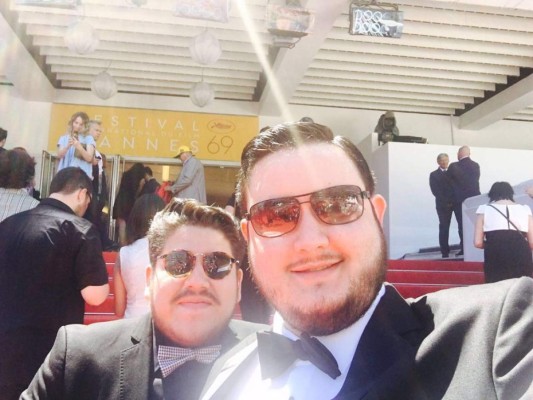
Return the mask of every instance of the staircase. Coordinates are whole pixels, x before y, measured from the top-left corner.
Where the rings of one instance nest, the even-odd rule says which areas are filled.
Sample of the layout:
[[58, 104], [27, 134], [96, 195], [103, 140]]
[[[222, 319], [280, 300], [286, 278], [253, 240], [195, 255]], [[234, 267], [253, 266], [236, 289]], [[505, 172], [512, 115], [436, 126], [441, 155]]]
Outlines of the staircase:
[[438, 261], [426, 260], [389, 260], [386, 280], [394, 285], [403, 297], [417, 297], [443, 289], [484, 283], [483, 263], [479, 262], [448, 261], [436, 260]]
[[100, 306], [92, 306], [86, 303], [85, 308], [84, 323], [89, 324], [97, 322], [103, 322], [118, 319], [115, 314], [114, 305], [114, 293], [113, 270], [115, 262], [118, 252], [104, 252], [103, 255], [106, 264], [108, 275], [110, 290], [107, 299]]

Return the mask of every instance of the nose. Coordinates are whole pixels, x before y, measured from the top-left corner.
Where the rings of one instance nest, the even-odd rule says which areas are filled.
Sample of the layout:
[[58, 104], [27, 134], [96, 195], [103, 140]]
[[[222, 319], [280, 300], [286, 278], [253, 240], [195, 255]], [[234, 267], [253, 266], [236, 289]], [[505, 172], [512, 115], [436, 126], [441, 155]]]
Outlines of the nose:
[[300, 215], [297, 226], [291, 234], [297, 235], [294, 242], [295, 250], [300, 251], [313, 251], [317, 249], [326, 247], [329, 243], [328, 231], [329, 226], [320, 220], [315, 214], [311, 207], [310, 203], [304, 203], [300, 205], [301, 206]]
[[209, 287], [209, 278], [205, 272], [202, 265], [202, 256], [196, 256], [195, 264], [190, 274], [187, 278], [185, 284], [188, 287]]

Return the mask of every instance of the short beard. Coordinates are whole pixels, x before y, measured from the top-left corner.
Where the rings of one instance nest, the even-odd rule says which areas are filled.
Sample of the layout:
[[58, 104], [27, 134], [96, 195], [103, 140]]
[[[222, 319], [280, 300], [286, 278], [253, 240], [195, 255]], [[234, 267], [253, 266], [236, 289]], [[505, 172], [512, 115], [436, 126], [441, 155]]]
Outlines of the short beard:
[[[340, 331], [350, 326], [362, 317], [368, 310], [384, 282], [387, 269], [387, 255], [383, 230], [379, 227], [379, 248], [376, 255], [367, 261], [367, 267], [359, 278], [352, 280], [348, 294], [342, 299], [335, 303], [328, 303], [327, 298], [317, 299], [315, 307], [303, 309], [297, 304], [279, 304], [279, 299], [284, 299], [277, 289], [267, 289], [256, 280], [254, 274], [252, 274], [257, 286], [265, 298], [273, 304], [274, 308], [278, 311], [289, 326], [301, 332], [305, 332], [311, 335], [318, 336], [329, 335]], [[254, 267], [250, 261], [252, 272]]]

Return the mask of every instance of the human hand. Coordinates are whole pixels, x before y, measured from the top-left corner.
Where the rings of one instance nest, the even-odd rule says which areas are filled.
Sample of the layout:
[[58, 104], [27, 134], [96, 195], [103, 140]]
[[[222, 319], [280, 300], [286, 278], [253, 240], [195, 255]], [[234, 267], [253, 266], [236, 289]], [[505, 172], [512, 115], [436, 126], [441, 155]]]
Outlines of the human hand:
[[70, 146], [75, 146], [80, 143], [79, 142], [77, 138], [74, 136], [73, 135], [69, 136], [68, 144], [70, 148]]

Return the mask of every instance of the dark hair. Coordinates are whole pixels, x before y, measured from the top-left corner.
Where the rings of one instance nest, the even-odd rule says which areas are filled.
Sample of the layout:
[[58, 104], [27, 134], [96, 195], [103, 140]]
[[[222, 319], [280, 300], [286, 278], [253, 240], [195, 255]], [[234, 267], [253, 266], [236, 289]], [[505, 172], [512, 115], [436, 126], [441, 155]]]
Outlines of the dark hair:
[[155, 266], [157, 258], [162, 253], [165, 243], [169, 236], [182, 226], [197, 226], [211, 228], [221, 232], [229, 242], [233, 253], [233, 257], [240, 261], [242, 260], [245, 250], [245, 246], [236, 221], [229, 213], [218, 207], [205, 205], [193, 199], [185, 199], [173, 198], [164, 209], [156, 214], [148, 231], [149, 249], [150, 259], [152, 266]]
[[147, 166], [145, 166], [144, 170], [146, 175], [147, 173], [149, 176], [153, 176], [153, 172], [151, 168]]
[[33, 157], [30, 156], [24, 148], [16, 148], [0, 153], [0, 187], [8, 189], [19, 189], [24, 188], [30, 185], [35, 175], [35, 167], [36, 163]]
[[116, 196], [113, 208], [113, 218], [116, 219], [120, 218], [127, 221], [132, 208], [135, 201], [140, 181], [145, 178], [144, 165], [141, 163], [136, 163], [123, 173], [120, 183], [119, 189]]
[[375, 192], [375, 183], [372, 173], [362, 154], [350, 140], [341, 136], [334, 136], [332, 131], [326, 126], [314, 123], [304, 122], [297, 122], [277, 125], [266, 131], [260, 133], [255, 137], [244, 147], [241, 158], [241, 168], [238, 177], [236, 196], [237, 201], [243, 213], [248, 209], [244, 193], [249, 182], [250, 176], [257, 162], [269, 155], [282, 150], [299, 148], [311, 144], [330, 144], [339, 147], [350, 158], [361, 175], [365, 186], [364, 190], [369, 191], [371, 195]]
[[50, 186], [50, 194], [57, 193], [70, 194], [79, 189], [87, 189], [90, 194], [92, 191], [92, 181], [82, 169], [78, 167], [67, 167], [57, 172], [57, 173], [52, 180]]
[[146, 194], [139, 197], [135, 202], [129, 216], [126, 226], [126, 239], [128, 244], [130, 244], [141, 238], [145, 237], [150, 227], [150, 224], [155, 214], [160, 211], [165, 207], [165, 203], [157, 194]]
[[0, 128], [0, 141], [2, 141], [6, 139], [8, 134], [8, 131], [2, 128]]
[[495, 182], [492, 186], [488, 193], [488, 195], [490, 202], [494, 202], [500, 200], [507, 200], [514, 201], [513, 197], [514, 193], [512, 186], [507, 182], [504, 181], [500, 182]]

